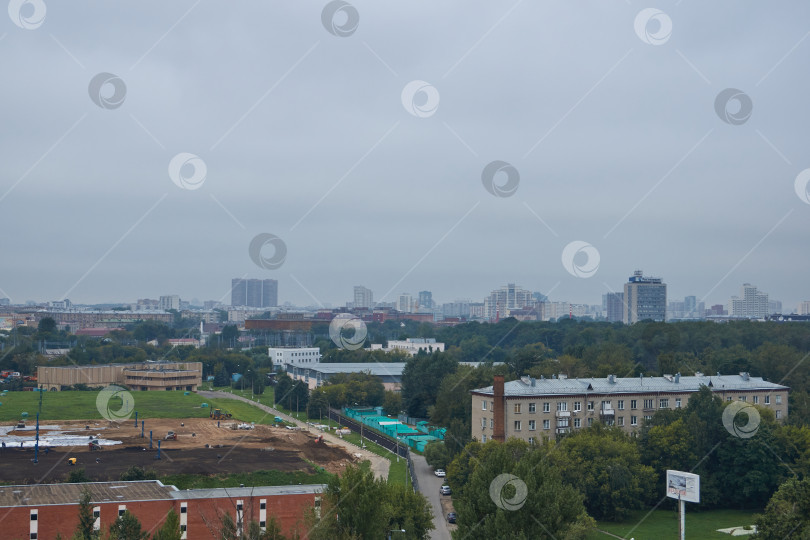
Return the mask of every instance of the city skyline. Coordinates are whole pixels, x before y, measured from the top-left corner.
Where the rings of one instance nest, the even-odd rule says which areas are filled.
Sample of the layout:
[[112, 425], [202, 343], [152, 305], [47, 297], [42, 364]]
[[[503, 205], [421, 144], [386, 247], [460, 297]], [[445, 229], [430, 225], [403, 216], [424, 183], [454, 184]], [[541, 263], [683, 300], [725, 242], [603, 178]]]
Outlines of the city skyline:
[[323, 22], [323, 4], [260, 5], [246, 18], [242, 12], [190, 1], [170, 4], [48, 6], [47, 15], [31, 24], [4, 15], [0, 24], [5, 80], [0, 96], [8, 106], [0, 136], [4, 150], [0, 189], [0, 221], [5, 227], [0, 275], [0, 295], [16, 302], [69, 299], [86, 304], [168, 295], [228, 300], [233, 276], [279, 280], [280, 303], [343, 305], [353, 286], [363, 282], [378, 302], [392, 302], [404, 291], [433, 290], [436, 302], [481, 298], [508, 282], [574, 303], [598, 303], [603, 293], [617, 292], [635, 268], [666, 279], [671, 297], [695, 296], [709, 305], [727, 302], [748, 281], [791, 308], [809, 297], [810, 250], [802, 249], [810, 222], [805, 132], [810, 112], [804, 105], [810, 47], [803, 24], [810, 5], [740, 7], [730, 2], [668, 6], [649, 21], [642, 6], [519, 3], [514, 6], [416, 3], [407, 5], [356, 4], [359, 25], [343, 34]]

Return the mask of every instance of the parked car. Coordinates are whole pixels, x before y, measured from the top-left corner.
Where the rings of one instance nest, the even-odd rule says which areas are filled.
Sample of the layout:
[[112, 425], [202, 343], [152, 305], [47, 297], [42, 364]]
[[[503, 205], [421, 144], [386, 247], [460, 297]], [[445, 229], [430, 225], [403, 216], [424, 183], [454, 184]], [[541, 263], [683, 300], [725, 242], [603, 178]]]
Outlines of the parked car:
[[436, 469], [434, 473], [437, 477], [444, 477], [446, 476], [446, 472], [442, 469]]
[[456, 522], [457, 516], [455, 512], [451, 512], [447, 514], [447, 521], [452, 524], [455, 524]]
[[450, 486], [446, 485], [442, 485], [440, 488], [440, 494], [443, 495], [451, 495], [452, 492]]

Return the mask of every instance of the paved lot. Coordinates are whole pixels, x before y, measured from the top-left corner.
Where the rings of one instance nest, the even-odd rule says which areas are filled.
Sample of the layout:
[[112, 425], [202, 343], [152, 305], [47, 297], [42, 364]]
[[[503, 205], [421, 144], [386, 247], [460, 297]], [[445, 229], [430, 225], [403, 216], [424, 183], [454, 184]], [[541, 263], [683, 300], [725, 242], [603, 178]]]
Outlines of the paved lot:
[[444, 479], [436, 477], [433, 473], [433, 469], [427, 464], [423, 456], [412, 454], [412, 458], [420, 492], [429, 500], [433, 509], [435, 529], [431, 531], [430, 540], [450, 540], [451, 536], [442, 507], [441, 500], [450, 498], [440, 496], [439, 491], [440, 486], [444, 483]]

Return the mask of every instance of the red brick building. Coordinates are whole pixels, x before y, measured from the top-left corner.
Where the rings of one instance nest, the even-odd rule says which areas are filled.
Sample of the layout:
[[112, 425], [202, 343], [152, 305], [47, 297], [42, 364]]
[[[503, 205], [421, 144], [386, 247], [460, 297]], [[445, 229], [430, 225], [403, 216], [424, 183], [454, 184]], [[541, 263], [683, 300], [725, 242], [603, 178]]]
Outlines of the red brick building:
[[96, 529], [105, 533], [114, 521], [127, 510], [138, 518], [144, 530], [152, 534], [162, 525], [169, 511], [173, 508], [179, 517], [184, 539], [218, 538], [223, 514], [228, 513], [238, 527], [255, 520], [263, 527], [273, 517], [287, 536], [298, 530], [302, 538], [307, 538], [303, 522], [306, 510], [313, 507], [320, 508], [322, 485], [273, 486], [179, 490], [174, 486], [166, 486], [155, 480], [146, 481], [4, 486], [0, 487], [0, 535], [3, 539], [54, 539], [59, 532], [63, 538], [70, 538], [78, 525], [78, 503], [85, 488], [90, 491]]

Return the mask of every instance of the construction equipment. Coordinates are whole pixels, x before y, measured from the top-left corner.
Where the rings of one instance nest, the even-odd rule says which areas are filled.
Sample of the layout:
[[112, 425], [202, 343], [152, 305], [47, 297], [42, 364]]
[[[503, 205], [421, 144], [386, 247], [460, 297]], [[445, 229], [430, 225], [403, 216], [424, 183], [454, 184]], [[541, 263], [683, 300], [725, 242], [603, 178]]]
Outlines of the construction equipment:
[[211, 410], [210, 414], [210, 418], [218, 420], [223, 419], [229, 419], [233, 416], [229, 413], [225, 412], [222, 409], [216, 408]]
[[68, 459], [68, 464], [72, 466], [76, 464], [77, 460], [78, 459], [74, 457]]
[[101, 450], [101, 447], [98, 441], [99, 440], [90, 440], [88, 444], [89, 450], [90, 451], [97, 451]]
[[173, 431], [168, 431], [167, 436], [166, 434], [165, 440], [177, 440], [177, 434]]

